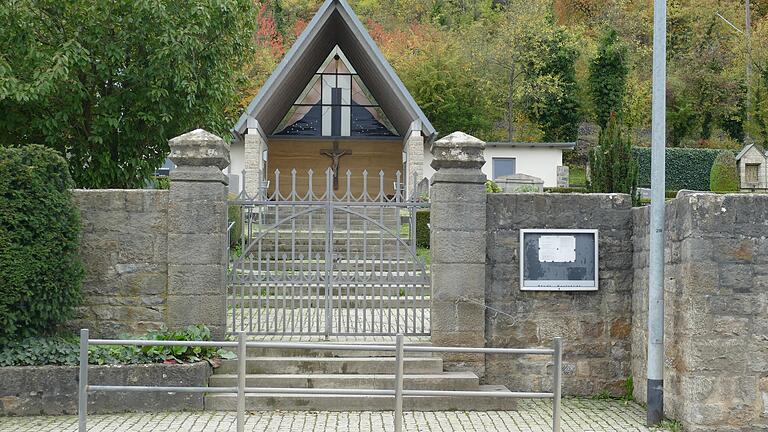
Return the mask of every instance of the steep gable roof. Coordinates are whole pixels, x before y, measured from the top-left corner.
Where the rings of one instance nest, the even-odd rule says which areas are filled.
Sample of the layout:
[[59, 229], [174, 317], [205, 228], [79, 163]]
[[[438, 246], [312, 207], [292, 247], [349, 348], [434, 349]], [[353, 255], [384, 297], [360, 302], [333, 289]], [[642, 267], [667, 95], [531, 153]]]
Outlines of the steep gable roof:
[[768, 156], [762, 149], [761, 147], [756, 144], [752, 143], [747, 145], [736, 155], [736, 159], [737, 161], [741, 159], [753, 148], [760, 154], [765, 157], [766, 156]]
[[420, 121], [422, 133], [429, 138], [435, 135], [436, 131], [417, 104], [351, 8], [345, 0], [326, 0], [316, 14], [241, 116], [232, 131], [236, 139], [244, 135], [248, 117], [256, 119], [268, 135], [273, 133], [283, 117], [334, 47], [339, 46], [399, 133], [405, 135], [414, 121]]

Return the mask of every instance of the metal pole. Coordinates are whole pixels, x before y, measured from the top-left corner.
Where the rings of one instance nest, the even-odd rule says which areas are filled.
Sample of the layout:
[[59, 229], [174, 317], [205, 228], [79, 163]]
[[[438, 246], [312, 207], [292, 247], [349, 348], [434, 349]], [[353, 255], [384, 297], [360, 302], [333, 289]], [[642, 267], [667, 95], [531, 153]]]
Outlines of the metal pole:
[[664, 346], [663, 342], [664, 322], [664, 275], [665, 171], [666, 105], [666, 0], [654, 0], [653, 82], [652, 103], [652, 147], [650, 241], [648, 324], [647, 387], [647, 425], [652, 426], [660, 424], [663, 418], [663, 366]]
[[562, 384], [562, 339], [559, 337], [555, 337], [553, 344], [554, 371], [553, 376], [553, 432], [561, 432], [561, 406]]
[[247, 353], [246, 346], [246, 339], [244, 331], [238, 331], [238, 347], [237, 360], [238, 369], [237, 400], [237, 419], [236, 428], [237, 432], [244, 432], [245, 414], [245, 399], [246, 377], [246, 357]]
[[87, 413], [87, 405], [88, 375], [88, 349], [89, 329], [81, 329], [80, 336], [79, 376], [78, 405], [79, 427], [79, 432], [87, 432], [87, 427], [86, 419]]
[[403, 346], [404, 338], [403, 334], [399, 333], [396, 336], [396, 360], [395, 383], [395, 403], [394, 418], [395, 432], [402, 432], [403, 424], [403, 414], [402, 410], [403, 402], [403, 384], [404, 362], [404, 353]]
[[746, 144], [752, 143], [749, 133], [749, 127], [751, 119], [751, 83], [752, 69], [751, 42], [750, 38], [751, 32], [751, 17], [750, 0], [745, 0], [745, 30], [744, 30], [746, 50], [746, 98], [747, 98], [745, 106], [746, 112], [745, 134]]

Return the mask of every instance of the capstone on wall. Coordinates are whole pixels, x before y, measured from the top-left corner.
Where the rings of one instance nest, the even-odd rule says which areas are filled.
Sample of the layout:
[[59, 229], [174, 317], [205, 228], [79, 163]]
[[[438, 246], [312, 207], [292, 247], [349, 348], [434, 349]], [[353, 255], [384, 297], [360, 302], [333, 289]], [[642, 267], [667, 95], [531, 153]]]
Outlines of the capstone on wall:
[[169, 194], [167, 190], [72, 190], [73, 198], [80, 210], [83, 228], [80, 252], [86, 271], [86, 276], [83, 286], [83, 304], [78, 308], [77, 319], [70, 323], [71, 328], [89, 327], [94, 335], [112, 337], [124, 333], [139, 333], [164, 325], [167, 306], [167, 262], [168, 202]]
[[[594, 395], [606, 390], [617, 396], [623, 394], [625, 382], [630, 375], [630, 346], [632, 283], [632, 216], [630, 196], [619, 194], [487, 194], [486, 294], [486, 347], [550, 347], [554, 337], [561, 336], [564, 341], [563, 383], [565, 395]], [[519, 230], [528, 228], [599, 229], [599, 290], [587, 292], [565, 292], [521, 291], [519, 283]], [[507, 385], [512, 391], [549, 391], [551, 387], [552, 357], [488, 355], [486, 359], [486, 382]]]

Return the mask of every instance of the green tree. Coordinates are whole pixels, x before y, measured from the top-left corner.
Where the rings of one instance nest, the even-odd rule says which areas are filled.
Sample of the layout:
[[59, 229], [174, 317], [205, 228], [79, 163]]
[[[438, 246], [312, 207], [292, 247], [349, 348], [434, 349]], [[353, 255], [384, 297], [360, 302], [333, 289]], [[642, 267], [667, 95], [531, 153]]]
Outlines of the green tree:
[[710, 172], [710, 190], [717, 192], [739, 191], [740, 186], [739, 177], [737, 167], [737, 162], [733, 152], [724, 150], [719, 153], [715, 159]]
[[[489, 83], [488, 90], [506, 130], [506, 139], [512, 141], [516, 139], [516, 129], [521, 120], [528, 118], [536, 122], [541, 121], [540, 127], [551, 136], [562, 134], [560, 127], [570, 128], [571, 119], [563, 116], [557, 110], [564, 109], [570, 100], [571, 83], [569, 72], [574, 54], [569, 39], [560, 27], [554, 24], [551, 15], [551, 2], [539, 0], [508, 0], [506, 5], [479, 20], [460, 36], [465, 42], [477, 71]], [[565, 101], [562, 106], [556, 105]]]
[[558, 28], [552, 33], [545, 44], [548, 52], [544, 53], [545, 62], [539, 68], [532, 67], [530, 73], [532, 79], [536, 76], [551, 76], [556, 78], [560, 88], [560, 93], [545, 92], [533, 101], [529, 108], [529, 115], [536, 121], [543, 131], [543, 140], [552, 141], [576, 140], [578, 133], [578, 127], [581, 120], [575, 64], [579, 54], [572, 37], [564, 28]]
[[589, 65], [589, 90], [595, 112], [596, 121], [602, 128], [606, 127], [612, 114], [621, 115], [622, 108], [627, 86], [627, 79], [629, 71], [628, 64], [628, 51], [626, 46], [620, 42], [616, 30], [610, 27], [605, 30], [600, 41], [597, 54]]
[[56, 149], [68, 159], [71, 172], [77, 186], [92, 188], [117, 187], [140, 187], [168, 155], [167, 139], [196, 127], [203, 127], [223, 135], [233, 123], [225, 117], [226, 108], [235, 102], [241, 68], [239, 63], [249, 52], [255, 14], [252, 0], [202, 0], [191, 2], [168, 0], [61, 1], [57, 0], [8, 0], [0, 3], [0, 104], [0, 141], [13, 145], [40, 143]]
[[591, 172], [590, 187], [593, 192], [610, 193], [622, 193], [631, 194], [634, 203], [638, 201], [637, 186], [637, 164], [631, 152], [631, 141], [626, 135], [616, 116], [614, 115], [609, 118], [607, 126], [600, 132], [599, 143], [590, 153], [590, 162]]

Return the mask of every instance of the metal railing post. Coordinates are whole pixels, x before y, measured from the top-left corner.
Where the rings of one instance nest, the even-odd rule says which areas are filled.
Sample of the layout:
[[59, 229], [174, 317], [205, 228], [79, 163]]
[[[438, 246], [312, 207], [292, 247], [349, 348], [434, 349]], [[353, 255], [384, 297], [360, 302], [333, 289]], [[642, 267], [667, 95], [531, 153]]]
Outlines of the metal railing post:
[[245, 414], [246, 367], [247, 361], [246, 362], [247, 349], [245, 332], [239, 330], [238, 335], [238, 341], [237, 364], [238, 368], [237, 379], [237, 419], [236, 428], [237, 432], [244, 432]]
[[554, 369], [553, 374], [553, 432], [561, 432], [561, 405], [562, 383], [562, 339], [555, 336], [553, 346]]
[[80, 334], [79, 376], [78, 402], [79, 432], [87, 432], [87, 426], [86, 417], [87, 415], [87, 403], [88, 399], [87, 395], [88, 387], [88, 349], [89, 329], [81, 329]]
[[403, 424], [403, 385], [404, 363], [404, 337], [402, 333], [398, 333], [396, 336], [396, 360], [395, 383], [395, 403], [394, 420], [395, 432], [402, 432]]

